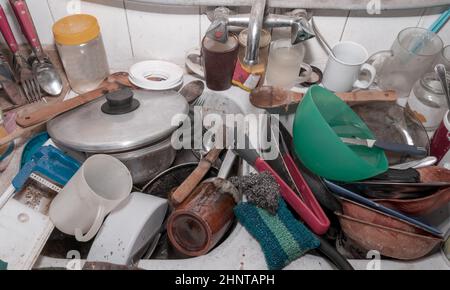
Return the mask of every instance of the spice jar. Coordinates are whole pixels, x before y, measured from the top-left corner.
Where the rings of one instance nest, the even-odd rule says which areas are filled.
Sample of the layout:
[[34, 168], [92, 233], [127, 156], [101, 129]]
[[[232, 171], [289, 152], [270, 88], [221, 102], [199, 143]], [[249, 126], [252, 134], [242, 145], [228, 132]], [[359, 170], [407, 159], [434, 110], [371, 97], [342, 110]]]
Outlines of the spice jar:
[[239, 35], [239, 45], [238, 60], [236, 64], [235, 72], [233, 78], [233, 84], [238, 86], [245, 90], [249, 91], [255, 88], [263, 85], [265, 77], [265, 73], [267, 65], [269, 53], [269, 47], [271, 40], [271, 35], [269, 31], [262, 29], [260, 38], [259, 47], [259, 60], [258, 64], [251, 66], [247, 66], [244, 62], [244, 58], [246, 53], [247, 45], [248, 33], [248, 29], [243, 29]]
[[90, 91], [98, 87], [103, 80], [109, 75], [109, 67], [99, 25], [97, 19], [93, 16], [85, 14], [77, 14], [62, 18], [53, 25], [53, 32], [57, 48], [68, 79], [71, 86], [74, 91], [80, 94]]
[[[408, 100], [407, 106], [423, 124], [426, 130], [431, 131], [436, 130], [443, 118], [445, 113], [448, 109], [448, 105], [440, 82], [435, 74], [436, 73], [427, 73], [419, 80], [415, 84]], [[449, 78], [450, 74], [446, 77]]]

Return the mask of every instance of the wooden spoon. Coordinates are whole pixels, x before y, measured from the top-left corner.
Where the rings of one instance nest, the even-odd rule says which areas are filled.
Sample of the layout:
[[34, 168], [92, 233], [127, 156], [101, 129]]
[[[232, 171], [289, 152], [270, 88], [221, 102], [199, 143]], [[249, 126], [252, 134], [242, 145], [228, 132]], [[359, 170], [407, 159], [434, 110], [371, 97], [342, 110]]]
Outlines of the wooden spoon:
[[[250, 102], [256, 107], [264, 109], [273, 109], [283, 107], [299, 104], [304, 95], [303, 93], [299, 93], [277, 87], [267, 86], [263, 86], [252, 91], [250, 95]], [[361, 90], [361, 91], [338, 93], [336, 95], [346, 102], [357, 102], [380, 101], [396, 101], [397, 97], [395, 91], [387, 91]]]

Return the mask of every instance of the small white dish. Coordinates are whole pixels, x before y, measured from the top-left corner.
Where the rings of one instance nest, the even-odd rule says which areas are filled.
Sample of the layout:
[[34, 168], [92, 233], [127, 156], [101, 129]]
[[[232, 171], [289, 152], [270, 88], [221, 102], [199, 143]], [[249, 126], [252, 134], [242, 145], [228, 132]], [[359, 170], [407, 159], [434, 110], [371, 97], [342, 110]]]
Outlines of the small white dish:
[[132, 84], [142, 89], [149, 90], [160, 91], [173, 89], [178, 87], [182, 85], [183, 83], [183, 79], [182, 79], [177, 83], [170, 85], [157, 86], [153, 85], [149, 85], [143, 82], [141, 82], [135, 79], [131, 76], [129, 76], [129, 79]]
[[[169, 62], [156, 60], [151, 60], [149, 61], [145, 61], [134, 64], [129, 70], [129, 78], [132, 83], [142, 88], [150, 90], [166, 90], [171, 89], [175, 87], [181, 83], [183, 79], [183, 71], [180, 67], [175, 64]], [[152, 77], [160, 80], [151, 80]]]

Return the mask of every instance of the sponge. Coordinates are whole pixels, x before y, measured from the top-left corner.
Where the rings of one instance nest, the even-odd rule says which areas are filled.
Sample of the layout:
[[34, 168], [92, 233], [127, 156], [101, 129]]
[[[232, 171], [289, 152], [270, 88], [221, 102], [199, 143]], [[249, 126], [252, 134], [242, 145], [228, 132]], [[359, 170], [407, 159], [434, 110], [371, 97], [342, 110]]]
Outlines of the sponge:
[[240, 203], [234, 209], [235, 215], [240, 222], [260, 244], [264, 253], [267, 265], [270, 270], [280, 270], [309, 251], [320, 246], [320, 242], [304, 225], [294, 218], [283, 199], [279, 197], [278, 202], [278, 210], [276, 215], [272, 215], [267, 211], [257, 207], [250, 203]]

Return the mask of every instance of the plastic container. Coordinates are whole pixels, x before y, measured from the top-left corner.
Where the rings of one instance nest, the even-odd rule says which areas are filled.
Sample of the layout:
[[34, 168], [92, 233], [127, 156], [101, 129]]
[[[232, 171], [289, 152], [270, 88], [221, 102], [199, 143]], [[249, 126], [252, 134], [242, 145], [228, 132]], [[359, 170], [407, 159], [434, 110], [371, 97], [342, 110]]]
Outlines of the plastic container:
[[312, 86], [307, 92], [297, 110], [293, 130], [295, 152], [308, 169], [320, 176], [332, 180], [350, 182], [370, 178], [384, 172], [388, 169], [388, 162], [384, 151], [377, 148], [370, 148], [363, 146], [347, 145], [341, 141], [340, 137], [368, 139], [375, 139], [373, 134], [363, 121], [359, 117], [348, 105], [330, 91], [318, 86]]
[[62, 18], [53, 25], [53, 32], [57, 48], [70, 84], [73, 90], [79, 94], [87, 92], [97, 88], [100, 84], [109, 74], [109, 68], [106, 54], [98, 22], [96, 18], [90, 15], [82, 14], [77, 14]]

